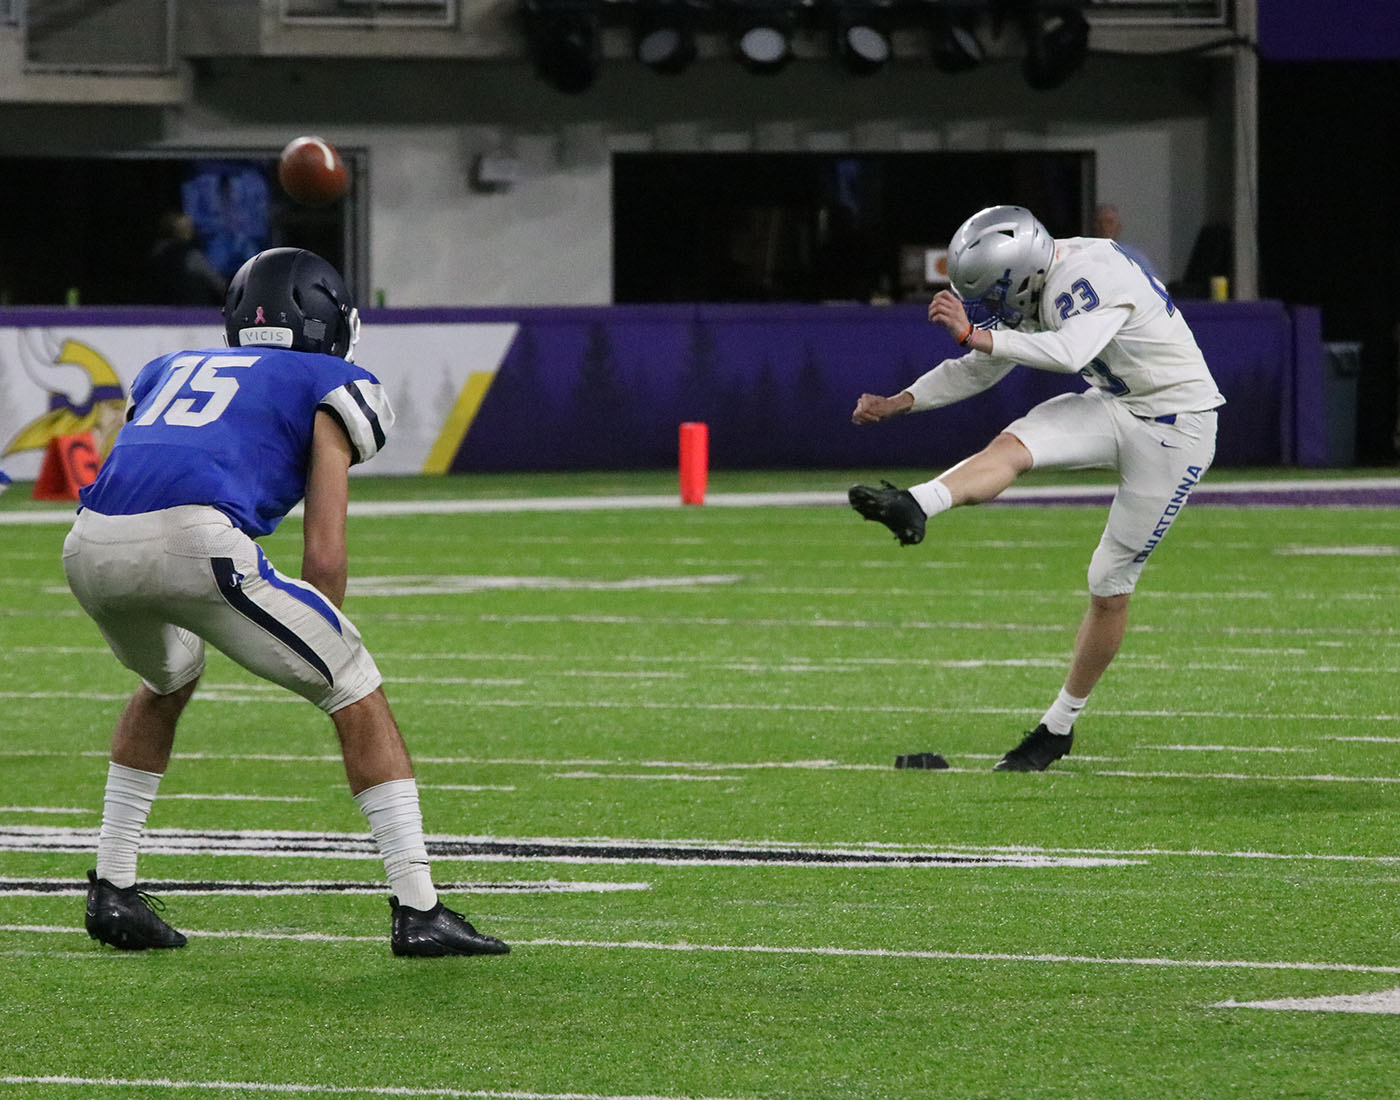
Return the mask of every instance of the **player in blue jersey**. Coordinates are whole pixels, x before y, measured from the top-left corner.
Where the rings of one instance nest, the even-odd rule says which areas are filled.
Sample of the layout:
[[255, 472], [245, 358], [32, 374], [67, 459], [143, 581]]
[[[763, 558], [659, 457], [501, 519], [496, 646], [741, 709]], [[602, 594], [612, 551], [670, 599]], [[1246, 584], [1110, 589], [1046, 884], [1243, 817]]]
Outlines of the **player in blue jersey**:
[[[330, 715], [339, 738], [349, 785], [383, 857], [390, 889], [392, 951], [409, 956], [504, 954], [509, 948], [442, 904], [432, 882], [410, 758], [382, 690], [380, 674], [355, 627], [340, 611], [347, 580], [346, 523], [349, 467], [378, 453], [394, 420], [386, 395], [374, 375], [350, 362], [360, 322], [339, 272], [304, 249], [278, 248], [256, 254], [234, 275], [224, 307], [227, 348], [181, 351], [147, 363], [133, 385], [127, 420], [96, 480], [82, 492], [79, 514], [63, 548], [69, 586], [121, 662], [142, 678], [113, 735], [95, 870], [90, 871], [85, 923], [90, 936], [122, 949], [181, 947], [186, 938], [163, 920], [135, 883], [140, 836], [169, 760], [177, 723], [203, 672], [206, 641], [258, 675], [299, 693]], [[272, 531], [290, 509], [305, 500], [301, 579], [279, 574], [252, 539]]]

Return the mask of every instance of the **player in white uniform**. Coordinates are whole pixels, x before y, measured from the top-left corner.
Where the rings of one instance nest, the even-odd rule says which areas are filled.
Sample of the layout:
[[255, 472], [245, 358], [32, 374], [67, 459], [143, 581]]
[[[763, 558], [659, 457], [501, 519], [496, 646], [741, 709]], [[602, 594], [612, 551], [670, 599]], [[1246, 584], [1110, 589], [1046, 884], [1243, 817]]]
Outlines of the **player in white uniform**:
[[1029, 468], [1116, 468], [1120, 478], [1104, 532], [1087, 570], [1090, 604], [1077, 636], [1072, 663], [1060, 694], [1035, 729], [995, 765], [996, 770], [1043, 770], [1070, 750], [1075, 719], [1122, 643], [1132, 593], [1147, 559], [1170, 527], [1215, 456], [1216, 410], [1224, 402], [1190, 330], [1161, 284], [1110, 240], [1077, 237], [1055, 241], [1029, 210], [1001, 205], [977, 212], [958, 229], [949, 248], [950, 291], [935, 295], [927, 314], [969, 352], [939, 364], [893, 397], [861, 394], [851, 419], [862, 426], [905, 413], [939, 408], [982, 392], [1019, 365], [1086, 377], [1091, 388], [1045, 401], [1011, 424], [984, 449], [930, 481], [902, 490], [890, 485], [852, 487], [849, 502], [865, 518], [886, 524], [904, 546], [922, 541], [926, 518], [953, 507], [992, 500]]

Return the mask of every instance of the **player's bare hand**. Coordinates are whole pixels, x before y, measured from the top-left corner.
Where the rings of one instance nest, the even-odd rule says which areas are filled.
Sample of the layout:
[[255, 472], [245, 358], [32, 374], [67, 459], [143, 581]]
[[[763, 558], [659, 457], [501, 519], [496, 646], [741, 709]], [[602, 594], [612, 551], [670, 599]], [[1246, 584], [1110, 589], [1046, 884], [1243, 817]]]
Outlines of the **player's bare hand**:
[[867, 393], [861, 394], [851, 418], [855, 425], [866, 425], [873, 424], [908, 411], [913, 402], [913, 396], [906, 391], [902, 391], [897, 395], [890, 397]]
[[962, 301], [950, 291], [944, 290], [937, 293], [928, 307], [928, 320], [943, 327], [956, 339], [962, 338], [969, 328], [969, 321]]

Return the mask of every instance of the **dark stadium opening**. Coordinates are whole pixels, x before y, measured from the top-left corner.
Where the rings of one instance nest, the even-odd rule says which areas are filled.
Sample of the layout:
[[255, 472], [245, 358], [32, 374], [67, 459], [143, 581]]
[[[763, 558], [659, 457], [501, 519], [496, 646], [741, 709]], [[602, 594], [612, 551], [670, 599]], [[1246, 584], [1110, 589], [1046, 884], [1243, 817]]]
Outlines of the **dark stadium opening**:
[[937, 285], [937, 257], [956, 227], [977, 208], [1002, 203], [1022, 204], [1036, 213], [1055, 236], [1087, 233], [1094, 202], [1092, 152], [1059, 151], [1026, 153], [890, 152], [886, 153], [616, 153], [612, 159], [613, 299], [616, 303], [733, 302], [918, 301]]
[[187, 151], [182, 153], [78, 157], [0, 156], [0, 208], [24, 215], [7, 219], [0, 231], [0, 305], [48, 305], [68, 302], [89, 305], [194, 304], [169, 298], [153, 271], [152, 250], [177, 219], [193, 230], [193, 242], [224, 280], [249, 256], [263, 248], [285, 245], [313, 250], [343, 271], [357, 297], [365, 265], [355, 182], [362, 176], [355, 153], [341, 151], [352, 181], [350, 195], [330, 206], [312, 207], [295, 203], [281, 190], [276, 177], [277, 154]]

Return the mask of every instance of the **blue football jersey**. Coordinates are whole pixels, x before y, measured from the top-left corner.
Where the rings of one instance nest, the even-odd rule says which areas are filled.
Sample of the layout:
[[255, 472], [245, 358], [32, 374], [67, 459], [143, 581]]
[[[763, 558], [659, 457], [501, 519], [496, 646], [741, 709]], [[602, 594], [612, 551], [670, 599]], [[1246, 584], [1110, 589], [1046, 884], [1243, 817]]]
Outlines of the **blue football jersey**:
[[212, 505], [229, 517], [235, 527], [254, 537], [270, 533], [303, 497], [316, 411], [325, 410], [340, 423], [351, 443], [353, 462], [363, 462], [379, 451], [395, 418], [383, 388], [370, 372], [336, 357], [278, 348], [228, 348], [176, 352], [147, 363], [133, 383], [126, 422], [95, 481], [81, 491], [81, 506], [102, 514], [127, 515], [192, 504]]

